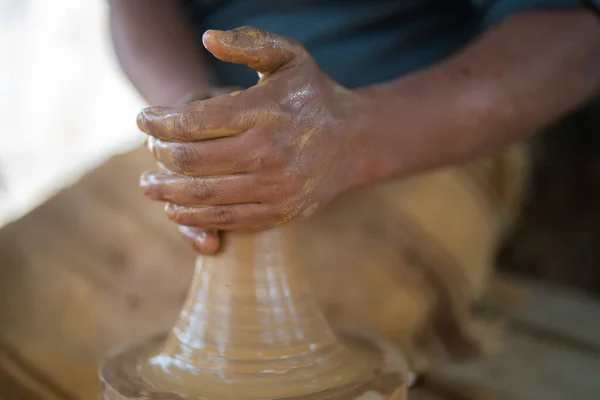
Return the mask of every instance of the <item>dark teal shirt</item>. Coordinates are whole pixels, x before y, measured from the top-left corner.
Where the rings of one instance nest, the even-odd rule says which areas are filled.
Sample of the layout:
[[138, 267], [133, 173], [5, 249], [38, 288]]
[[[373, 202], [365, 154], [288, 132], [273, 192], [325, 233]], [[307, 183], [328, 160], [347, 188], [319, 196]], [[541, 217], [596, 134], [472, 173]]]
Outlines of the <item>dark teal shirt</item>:
[[[515, 13], [535, 9], [552, 9], [582, 6], [584, 1], [575, 0], [336, 0], [188, 0], [188, 6], [194, 23], [200, 36], [207, 29], [227, 30], [246, 25], [255, 26], [282, 35], [293, 37], [304, 45], [327, 74], [344, 86], [357, 87], [390, 80], [443, 59], [450, 55], [493, 24]], [[257, 82], [257, 74], [248, 67], [213, 61], [220, 84], [248, 87]], [[600, 0], [593, 0], [599, 5]]]

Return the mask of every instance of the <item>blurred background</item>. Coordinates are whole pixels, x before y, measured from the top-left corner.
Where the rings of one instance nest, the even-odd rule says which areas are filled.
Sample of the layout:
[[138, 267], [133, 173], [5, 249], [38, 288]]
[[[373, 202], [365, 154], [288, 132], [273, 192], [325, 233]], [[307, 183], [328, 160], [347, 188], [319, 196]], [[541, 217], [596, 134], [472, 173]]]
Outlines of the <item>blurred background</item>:
[[143, 140], [135, 125], [136, 114], [144, 106], [118, 68], [112, 53], [107, 18], [108, 2], [95, 0], [60, 0], [60, 7], [54, 1], [34, 0], [0, 0], [0, 119], [2, 123], [2, 139], [0, 143], [0, 226], [22, 215], [66, 185], [73, 182], [88, 170], [102, 163], [109, 155], [126, 150]]
[[[193, 254], [163, 218], [161, 205], [145, 200], [135, 185], [142, 167], [154, 165], [146, 151], [132, 151], [145, 139], [135, 126], [135, 117], [144, 104], [117, 66], [110, 42], [106, 0], [0, 0], [0, 213], [0, 377], [0, 400], [7, 376], [49, 376], [71, 395], [44, 398], [96, 398], [97, 362], [111, 346], [127, 344], [143, 335], [169, 329], [177, 315], [191, 278]], [[500, 292], [492, 308], [509, 322], [507, 341], [515, 348], [489, 361], [459, 364], [441, 372], [436, 382], [485, 382], [491, 388], [519, 393], [511, 399], [561, 399], [575, 387], [583, 390], [578, 398], [594, 400], [600, 396], [600, 338], [600, 303], [600, 101], [595, 101], [526, 144], [529, 164], [525, 203], [509, 236], [497, 249], [496, 268], [502, 272], [529, 278], [527, 286]], [[380, 312], [404, 311], [403, 306], [412, 304], [400, 296]], [[330, 287], [343, 287], [331, 275], [323, 286], [328, 294], [352, 295]], [[475, 394], [471, 397], [426, 397], [430, 399], [496, 399]], [[87, 178], [58, 197], [54, 196], [87, 174]], [[454, 226], [442, 232], [451, 237]], [[118, 153], [125, 156], [106, 162]], [[89, 397], [72, 394], [92, 392]], [[463, 287], [454, 287], [462, 296]], [[486, 339], [495, 335], [484, 331]], [[31, 368], [23, 373], [23, 364]]]

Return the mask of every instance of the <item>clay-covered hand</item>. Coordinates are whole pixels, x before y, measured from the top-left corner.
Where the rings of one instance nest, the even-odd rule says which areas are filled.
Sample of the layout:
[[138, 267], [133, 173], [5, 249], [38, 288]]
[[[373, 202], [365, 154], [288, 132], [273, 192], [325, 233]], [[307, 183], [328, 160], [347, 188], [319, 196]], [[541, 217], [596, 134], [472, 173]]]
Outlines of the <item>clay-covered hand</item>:
[[145, 173], [140, 184], [148, 197], [168, 203], [166, 209], [169, 218], [180, 225], [210, 229], [251, 229], [267, 227], [310, 214], [344, 191], [356, 186], [367, 162], [362, 149], [366, 139], [365, 99], [355, 92], [342, 87], [326, 75], [302, 46], [293, 40], [251, 27], [244, 27], [229, 31], [207, 31], [203, 38], [204, 45], [214, 56], [223, 61], [247, 65], [258, 72], [260, 81], [249, 89], [177, 107], [153, 107], [143, 110], [138, 117], [139, 128], [150, 136], [148, 145], [155, 158], [174, 174], [158, 171]]
[[[196, 227], [190, 227], [182, 225], [177, 226], [178, 231], [199, 253], [207, 255], [215, 254], [219, 250], [220, 240], [218, 231], [211, 229], [207, 229]], [[184, 96], [177, 104], [187, 104], [196, 101], [200, 101], [241, 90], [241, 87], [236, 87], [226, 86], [224, 87], [217, 87], [203, 88], [199, 90], [192, 91]], [[166, 173], [170, 172], [163, 166], [159, 164], [160, 169]], [[171, 172], [169, 174], [175, 174]]]

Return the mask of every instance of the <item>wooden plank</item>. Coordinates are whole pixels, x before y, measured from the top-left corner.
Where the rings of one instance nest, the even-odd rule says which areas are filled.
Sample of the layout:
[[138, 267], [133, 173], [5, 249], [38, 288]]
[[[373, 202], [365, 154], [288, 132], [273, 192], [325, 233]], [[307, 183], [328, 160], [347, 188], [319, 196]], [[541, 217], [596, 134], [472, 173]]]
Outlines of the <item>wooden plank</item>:
[[503, 301], [491, 305], [504, 314], [510, 327], [502, 347], [496, 354], [485, 358], [457, 362], [439, 367], [428, 375], [428, 379], [441, 385], [465, 385], [479, 388], [494, 395], [498, 400], [561, 400], [565, 399], [594, 400], [600, 399], [600, 303], [582, 294], [554, 287], [520, 283], [515, 286], [522, 294], [511, 301]]
[[592, 297], [583, 293], [552, 286], [545, 286], [537, 284], [527, 283], [527, 294], [520, 303], [511, 306], [504, 304], [503, 309], [506, 315], [510, 320], [515, 329], [545, 336], [547, 340], [566, 341], [572, 348], [578, 348], [582, 351], [593, 352], [600, 355], [600, 303]]
[[567, 347], [545, 342], [525, 334], [514, 333], [509, 338], [503, 350], [493, 357], [454, 363], [432, 372], [430, 377], [433, 381], [452, 382], [456, 385], [462, 383], [482, 388], [494, 394], [500, 400], [563, 400], [567, 399], [590, 400], [600, 399], [600, 358], [579, 352]]

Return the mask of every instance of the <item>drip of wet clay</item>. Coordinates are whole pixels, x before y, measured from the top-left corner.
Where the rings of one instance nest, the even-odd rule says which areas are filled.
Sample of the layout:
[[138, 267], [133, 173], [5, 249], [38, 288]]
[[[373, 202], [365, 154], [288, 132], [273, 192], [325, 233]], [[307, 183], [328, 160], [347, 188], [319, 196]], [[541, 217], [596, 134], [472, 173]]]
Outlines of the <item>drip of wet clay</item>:
[[354, 332], [339, 335], [331, 330], [312, 293], [295, 249], [293, 227], [285, 226], [261, 232], [232, 232], [224, 235], [223, 250], [218, 256], [198, 258], [193, 283], [179, 321], [166, 338], [156, 339], [107, 360], [101, 368], [104, 400], [142, 399], [368, 399], [383, 398], [394, 393], [394, 399], [403, 398], [405, 382], [404, 364], [395, 347], [377, 338]]

